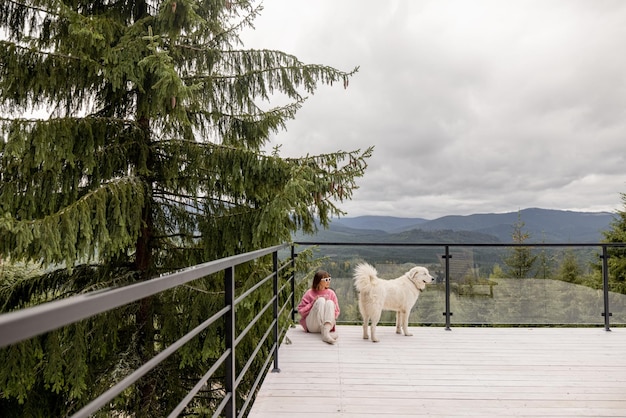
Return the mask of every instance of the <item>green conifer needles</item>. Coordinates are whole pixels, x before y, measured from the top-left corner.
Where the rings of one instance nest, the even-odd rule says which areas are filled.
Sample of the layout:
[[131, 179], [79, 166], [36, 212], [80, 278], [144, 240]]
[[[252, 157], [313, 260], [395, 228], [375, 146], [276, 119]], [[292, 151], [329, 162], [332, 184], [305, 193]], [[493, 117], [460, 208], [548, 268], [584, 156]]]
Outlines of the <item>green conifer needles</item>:
[[[0, 260], [40, 262], [47, 273], [17, 280], [0, 276], [0, 306], [6, 311], [100, 288], [149, 279], [160, 273], [289, 241], [296, 230], [311, 232], [342, 212], [337, 203], [351, 197], [372, 153], [372, 148], [290, 159], [264, 150], [271, 136], [282, 129], [320, 84], [347, 86], [358, 67], [345, 72], [325, 65], [303, 63], [293, 55], [272, 49], [252, 50], [242, 47], [238, 33], [250, 26], [262, 7], [254, 2], [222, 0], [92, 1], [76, 0], [9, 0], [0, 2]], [[161, 294], [1, 352], [0, 360], [11, 368], [0, 376], [0, 408], [5, 416], [66, 416], [75, 411], [207, 317], [224, 302], [220, 280], [208, 277], [190, 287]], [[103, 415], [165, 416], [204, 373], [224, 342], [219, 330], [212, 330], [167, 361], [157, 377], [146, 378], [120, 396]], [[272, 266], [270, 261], [238, 268], [238, 286], [250, 286]], [[237, 310], [242, 324], [254, 317], [257, 302]], [[242, 356], [254, 349], [255, 333], [250, 332], [250, 341], [238, 348]], [[210, 409], [213, 401], [203, 399], [185, 413]], [[253, 382], [246, 378], [240, 384], [242, 391]], [[268, 289], [259, 290], [258, 300], [268, 296]], [[271, 103], [280, 96], [280, 106]]]

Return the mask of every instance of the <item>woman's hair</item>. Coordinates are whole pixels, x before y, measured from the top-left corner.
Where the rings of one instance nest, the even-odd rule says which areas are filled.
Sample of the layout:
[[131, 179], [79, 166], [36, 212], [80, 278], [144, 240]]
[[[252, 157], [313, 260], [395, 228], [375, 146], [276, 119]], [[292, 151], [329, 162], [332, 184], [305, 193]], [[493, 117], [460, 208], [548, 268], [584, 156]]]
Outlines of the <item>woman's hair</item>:
[[327, 271], [321, 270], [320, 270], [315, 273], [312, 284], [311, 289], [316, 290], [318, 290], [318, 288], [322, 278], [330, 277], [330, 275]]

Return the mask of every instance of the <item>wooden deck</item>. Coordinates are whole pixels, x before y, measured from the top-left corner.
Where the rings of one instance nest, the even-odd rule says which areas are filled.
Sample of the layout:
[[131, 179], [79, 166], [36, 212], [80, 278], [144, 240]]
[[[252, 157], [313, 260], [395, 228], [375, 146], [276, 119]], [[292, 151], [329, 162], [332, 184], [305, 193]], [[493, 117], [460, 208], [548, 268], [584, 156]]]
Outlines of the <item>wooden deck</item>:
[[248, 418], [317, 417], [494, 417], [626, 417], [626, 328], [615, 328], [608, 332], [601, 328], [472, 328], [414, 327], [412, 338], [395, 334], [395, 327], [379, 327], [379, 343], [362, 340], [360, 326], [338, 326], [339, 340], [333, 347], [322, 342], [319, 335], [307, 334], [298, 326], [289, 330], [279, 352], [279, 373], [268, 373]]

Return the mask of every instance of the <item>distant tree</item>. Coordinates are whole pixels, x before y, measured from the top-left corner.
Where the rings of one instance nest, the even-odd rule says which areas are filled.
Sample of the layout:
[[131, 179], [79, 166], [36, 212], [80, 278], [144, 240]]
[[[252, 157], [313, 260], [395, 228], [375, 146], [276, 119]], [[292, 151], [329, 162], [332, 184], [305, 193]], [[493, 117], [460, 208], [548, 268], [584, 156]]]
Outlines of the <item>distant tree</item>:
[[[513, 278], [527, 278], [532, 270], [537, 256], [533, 255], [532, 248], [521, 246], [516, 246], [511, 248], [508, 254], [504, 257], [503, 261], [506, 266], [504, 270], [507, 276]], [[522, 244], [530, 238], [530, 234], [523, 229], [525, 224], [521, 219], [521, 213], [518, 211], [518, 220], [513, 224], [512, 238], [512, 242], [518, 244]]]
[[[607, 249], [608, 257], [609, 287], [611, 291], [626, 294], [626, 247], [611, 247]], [[626, 243], [626, 193], [622, 193], [621, 198], [623, 205], [622, 209], [616, 211], [614, 220], [611, 224], [609, 230], [603, 232], [604, 237], [603, 242], [610, 243]], [[595, 266], [597, 272], [601, 272], [602, 260]]]
[[562, 259], [559, 267], [558, 276], [560, 280], [571, 283], [579, 283], [581, 280], [582, 270], [578, 262], [576, 255], [570, 250], [565, 252], [563, 259]]
[[[1, 283], [3, 308], [10, 310], [88, 291], [145, 281], [160, 273], [289, 241], [294, 230], [311, 232], [342, 212], [336, 203], [350, 198], [373, 150], [344, 151], [300, 158], [281, 158], [277, 148], [271, 155], [264, 151], [270, 135], [281, 130], [320, 83], [346, 86], [357, 69], [346, 72], [327, 66], [305, 64], [281, 50], [245, 50], [238, 36], [243, 28], [250, 27], [261, 8], [250, 1], [158, 0], [117, 1], [5, 0], [0, 3], [0, 258], [37, 261], [52, 270], [31, 280]], [[206, 318], [223, 302], [219, 279], [207, 278], [199, 283], [138, 302], [0, 352], [0, 408], [3, 416], [68, 416]], [[164, 416], [201, 377], [224, 342], [217, 329], [202, 335], [118, 398], [102, 416]], [[248, 286], [272, 264], [245, 265], [238, 270], [238, 287]], [[262, 107], [277, 93], [291, 102], [276, 108]], [[214, 394], [208, 393], [194, 407], [211, 408]], [[238, 307], [237, 315], [252, 317], [256, 305]], [[242, 342], [240, 352], [251, 348]]]
[[536, 262], [537, 268], [536, 277], [543, 279], [550, 279], [553, 277], [554, 259], [553, 255], [547, 251], [545, 247], [542, 247], [537, 257]]
[[492, 272], [489, 276], [491, 278], [505, 278], [507, 277], [505, 273], [500, 265], [496, 263], [497, 264], [494, 264]]

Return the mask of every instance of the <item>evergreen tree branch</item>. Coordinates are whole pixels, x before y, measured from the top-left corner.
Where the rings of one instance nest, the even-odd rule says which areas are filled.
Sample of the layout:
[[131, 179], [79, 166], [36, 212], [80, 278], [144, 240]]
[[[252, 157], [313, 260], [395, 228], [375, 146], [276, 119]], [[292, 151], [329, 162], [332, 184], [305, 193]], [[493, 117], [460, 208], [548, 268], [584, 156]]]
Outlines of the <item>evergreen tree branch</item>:
[[[76, 260], [84, 257], [93, 258], [97, 253], [106, 258], [126, 249], [129, 244], [135, 240], [138, 234], [140, 217], [136, 205], [144, 199], [143, 185], [133, 178], [128, 177], [112, 181], [105, 186], [89, 192], [79, 200], [55, 213], [41, 219], [25, 220], [16, 219], [9, 213], [5, 213], [0, 219], [0, 229], [2, 237], [0, 241], [0, 253], [5, 254], [15, 260], [37, 259], [46, 264], [67, 263], [68, 268], [72, 266]], [[77, 226], [74, 220], [80, 220]], [[115, 240], [111, 239], [114, 234]]]
[[46, 9], [26, 3], [20, 1], [10, 0], [5, 0], [5, 4], [8, 6], [9, 5], [17, 6], [31, 10], [43, 12], [49, 14], [58, 16], [58, 13], [56, 13], [48, 9]]
[[[32, 57], [36, 56], [40, 56], [54, 58], [58, 59], [60, 61], [70, 60], [73, 61], [79, 61], [84, 60], [84, 56], [83, 58], [57, 52], [40, 50], [33, 50], [33, 48], [21, 45], [8, 41], [0, 40], [0, 48], [19, 50], [26, 59], [32, 60]], [[15, 56], [17, 51], [13, 51], [13, 55]]]
[[[294, 231], [312, 231], [341, 211], [337, 203], [350, 198], [373, 150], [330, 153], [293, 159], [281, 158], [277, 149], [269, 156], [262, 150], [271, 133], [283, 128], [319, 84], [343, 83], [344, 89], [358, 68], [347, 72], [322, 65], [306, 65], [292, 55], [269, 49], [245, 50], [237, 33], [252, 22], [261, 8], [248, 1], [102, 1], [10, 0], [0, 3], [0, 28], [6, 41], [0, 44], [0, 103], [6, 110], [0, 120], [0, 257], [16, 260], [32, 260], [54, 271], [0, 289], [5, 308], [41, 303], [51, 298], [150, 278], [156, 274], [289, 241]], [[213, 313], [222, 304], [223, 278], [212, 276], [195, 281], [192, 288], [180, 287], [24, 343], [13, 350], [0, 350], [1, 411], [15, 411], [14, 416], [69, 415], [146, 361]], [[183, 399], [185, 388], [208, 369], [223, 347], [223, 335], [217, 326], [187, 343], [142, 383], [126, 390], [101, 415], [167, 416], [167, 407]], [[237, 266], [237, 292], [244, 291], [271, 269], [271, 258]], [[285, 93], [294, 103], [264, 111], [258, 98], [271, 99], [274, 93]], [[29, 120], [19, 112], [40, 107], [57, 118]], [[253, 317], [257, 299], [248, 306], [241, 305], [237, 315], [244, 321]], [[249, 381], [243, 379], [234, 396], [248, 396]], [[208, 405], [191, 404], [186, 412], [206, 414]], [[252, 349], [244, 340], [237, 350], [238, 361]], [[19, 4], [54, 11], [57, 15], [22, 8]], [[210, 387], [218, 391], [224, 388], [217, 376]], [[297, 269], [312, 259], [298, 256]], [[259, 289], [259, 300], [265, 297], [268, 289]]]

